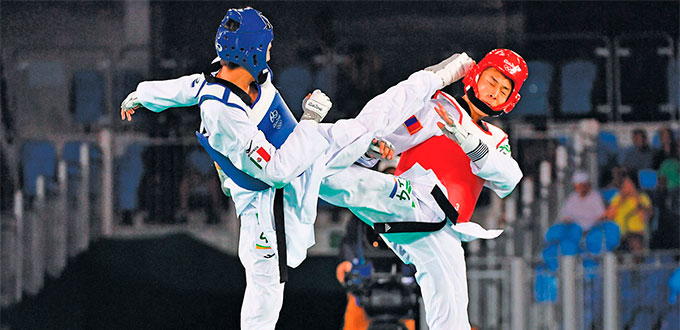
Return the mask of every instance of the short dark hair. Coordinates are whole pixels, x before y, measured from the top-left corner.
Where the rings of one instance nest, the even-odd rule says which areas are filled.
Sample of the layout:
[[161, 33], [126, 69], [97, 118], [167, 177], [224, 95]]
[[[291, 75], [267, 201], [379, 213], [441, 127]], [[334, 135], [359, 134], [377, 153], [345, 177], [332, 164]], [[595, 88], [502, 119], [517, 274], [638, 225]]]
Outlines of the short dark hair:
[[220, 63], [222, 66], [226, 66], [228, 68], [232, 70], [242, 66], [238, 64], [220, 59]]
[[633, 130], [632, 133], [633, 136], [638, 135], [640, 135], [644, 137], [644, 138], [648, 138], [647, 137], [646, 131], [640, 128], [637, 128]]
[[635, 170], [627, 169], [625, 169], [622, 174], [621, 176], [622, 182], [626, 178], [632, 179], [631, 180], [637, 190], [641, 189], [639, 178]]

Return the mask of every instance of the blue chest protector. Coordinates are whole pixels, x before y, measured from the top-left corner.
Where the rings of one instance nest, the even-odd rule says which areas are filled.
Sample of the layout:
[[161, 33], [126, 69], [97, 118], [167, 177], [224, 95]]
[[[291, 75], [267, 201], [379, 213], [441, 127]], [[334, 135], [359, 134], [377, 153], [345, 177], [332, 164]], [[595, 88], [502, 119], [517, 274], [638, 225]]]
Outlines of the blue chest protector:
[[[297, 124], [296, 120], [276, 89], [275, 95], [268, 107], [267, 111], [257, 126], [259, 130], [263, 132], [268, 142], [275, 146], [278, 149], [292, 132]], [[221, 168], [224, 173], [236, 184], [242, 188], [253, 191], [258, 191], [269, 189], [269, 185], [253, 177], [239, 169], [225, 156], [210, 146], [208, 138], [199, 132], [196, 133], [198, 140], [211, 157]], [[232, 92], [227, 88], [224, 97], [220, 99], [211, 95], [205, 95], [201, 97], [199, 104], [208, 99], [217, 100], [232, 107], [236, 107], [241, 108], [236, 105], [227, 103], [228, 96]], [[255, 106], [267, 106], [265, 105], [256, 103]]]

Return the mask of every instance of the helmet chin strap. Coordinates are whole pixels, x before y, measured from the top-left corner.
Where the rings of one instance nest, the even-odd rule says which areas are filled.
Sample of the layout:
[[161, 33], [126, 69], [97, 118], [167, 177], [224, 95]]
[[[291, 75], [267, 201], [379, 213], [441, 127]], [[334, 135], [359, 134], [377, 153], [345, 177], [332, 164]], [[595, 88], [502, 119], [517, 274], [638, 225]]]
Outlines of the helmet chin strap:
[[505, 112], [503, 111], [496, 111], [492, 109], [485, 103], [477, 98], [475, 95], [473, 88], [468, 88], [467, 92], [466, 90], [466, 95], [473, 105], [489, 116], [497, 117], [503, 114]]
[[264, 71], [257, 75], [257, 81], [256, 81], [258, 85], [260, 85], [264, 84], [265, 81], [267, 81], [267, 77], [268, 73]]
[[259, 73], [257, 79], [256, 78], [256, 83], [259, 85], [261, 85], [265, 83], [269, 74], [268, 70], [263, 70], [263, 71]]

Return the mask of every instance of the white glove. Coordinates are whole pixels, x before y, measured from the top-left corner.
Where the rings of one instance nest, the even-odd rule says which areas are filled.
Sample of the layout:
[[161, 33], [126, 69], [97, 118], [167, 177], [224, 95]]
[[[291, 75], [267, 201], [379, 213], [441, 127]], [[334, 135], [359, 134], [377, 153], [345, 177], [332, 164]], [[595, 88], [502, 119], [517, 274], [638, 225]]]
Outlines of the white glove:
[[480, 168], [482, 168], [488, 155], [489, 151], [488, 146], [484, 143], [476, 136], [471, 134], [456, 120], [452, 118], [439, 102], [438, 102], [435, 110], [445, 123], [437, 122], [438, 126], [447, 137], [460, 145], [461, 148], [472, 161]]
[[455, 54], [439, 63], [426, 68], [424, 70], [433, 72], [442, 79], [442, 84], [441, 88], [445, 87], [462, 78], [463, 78], [468, 71], [476, 63], [464, 52], [459, 54]]
[[378, 139], [373, 139], [366, 153], [367, 156], [371, 158], [384, 159], [391, 160], [394, 155], [394, 145], [387, 140], [383, 138], [376, 138]]
[[453, 140], [460, 145], [468, 138], [469, 134], [465, 128], [456, 120], [452, 118], [449, 114], [439, 102], [437, 102], [437, 106], [435, 106], [435, 110], [445, 123], [438, 122], [437, 125], [448, 138]]
[[135, 113], [135, 110], [142, 106], [137, 97], [136, 91], [134, 91], [129, 94], [121, 104], [121, 120], [125, 120], [126, 116], [129, 122], [131, 119], [131, 115]]
[[316, 89], [305, 97], [302, 102], [303, 116], [302, 114], [301, 120], [314, 120], [320, 123], [328, 113], [332, 106], [332, 103], [329, 97], [324, 93], [318, 89]]

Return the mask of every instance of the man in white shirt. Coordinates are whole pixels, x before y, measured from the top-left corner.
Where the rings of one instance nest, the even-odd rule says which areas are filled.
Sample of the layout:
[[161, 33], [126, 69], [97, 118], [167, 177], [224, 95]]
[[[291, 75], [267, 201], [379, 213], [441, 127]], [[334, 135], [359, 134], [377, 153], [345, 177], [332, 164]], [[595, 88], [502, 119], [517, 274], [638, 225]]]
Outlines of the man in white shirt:
[[603, 199], [600, 193], [591, 187], [588, 174], [578, 169], [572, 176], [572, 182], [574, 189], [563, 203], [560, 209], [558, 219], [562, 221], [577, 223], [581, 226], [584, 232], [588, 231], [594, 225], [603, 218], [605, 210]]

